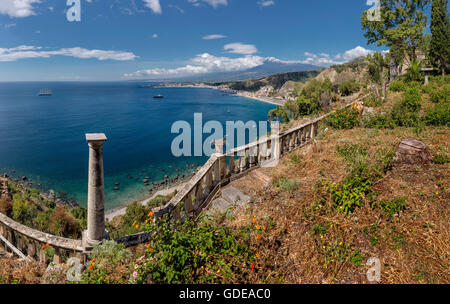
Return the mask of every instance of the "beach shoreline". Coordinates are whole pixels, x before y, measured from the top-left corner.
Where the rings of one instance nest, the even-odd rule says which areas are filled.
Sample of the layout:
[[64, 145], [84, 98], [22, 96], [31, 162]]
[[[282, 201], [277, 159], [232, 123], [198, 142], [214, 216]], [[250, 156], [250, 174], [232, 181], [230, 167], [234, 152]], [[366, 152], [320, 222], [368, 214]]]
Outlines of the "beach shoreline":
[[271, 104], [279, 106], [283, 106], [285, 101], [284, 99], [282, 100], [274, 98], [263, 96], [256, 96], [252, 93], [245, 91], [239, 91], [233, 90], [226, 86], [220, 85], [222, 86], [213, 86], [202, 83], [200, 84], [173, 84], [151, 85], [145, 86], [143, 87], [164, 88], [189, 88], [210, 89], [217, 90], [225, 92], [241, 97], [252, 99]]
[[[180, 183], [172, 186], [168, 188], [159, 190], [152, 195], [152, 196], [147, 198], [140, 201], [139, 202], [142, 206], [146, 206], [149, 201], [150, 201], [159, 195], [164, 196], [168, 195], [176, 191], [181, 191], [184, 187], [186, 185], [187, 181]], [[113, 219], [118, 216], [123, 215], [126, 213], [126, 209], [131, 203], [132, 202], [128, 202], [128, 203], [105, 212], [105, 219], [109, 221]]]

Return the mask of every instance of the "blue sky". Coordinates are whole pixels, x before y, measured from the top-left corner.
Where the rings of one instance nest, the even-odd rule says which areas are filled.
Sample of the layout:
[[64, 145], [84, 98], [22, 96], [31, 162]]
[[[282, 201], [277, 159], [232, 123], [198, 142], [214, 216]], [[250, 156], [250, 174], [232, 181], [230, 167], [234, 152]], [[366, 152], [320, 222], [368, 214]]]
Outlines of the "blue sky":
[[71, 6], [66, 5], [66, 0], [0, 0], [0, 81], [57, 80], [122, 80], [144, 78], [161, 79], [213, 72], [242, 70], [261, 64], [265, 58], [272, 57], [278, 60], [310, 63], [322, 66], [345, 61], [378, 49], [373, 45], [367, 46], [360, 24], [361, 13], [369, 7], [364, 0], [348, 0], [344, 1], [328, 0], [184, 0], [81, 0], [81, 22], [69, 22], [65, 14]]

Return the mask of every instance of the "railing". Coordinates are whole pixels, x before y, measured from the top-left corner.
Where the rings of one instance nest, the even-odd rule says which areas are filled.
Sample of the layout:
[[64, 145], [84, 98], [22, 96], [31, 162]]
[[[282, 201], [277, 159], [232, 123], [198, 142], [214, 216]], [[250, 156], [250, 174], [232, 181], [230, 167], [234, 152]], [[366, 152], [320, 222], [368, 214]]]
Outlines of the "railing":
[[9, 244], [17, 248], [20, 252], [25, 253], [31, 258], [42, 261], [47, 259], [45, 252], [41, 247], [48, 245], [54, 248], [55, 250], [53, 261], [57, 263], [61, 263], [63, 257], [71, 257], [84, 254], [84, 250], [81, 240], [69, 239], [52, 235], [30, 228], [13, 220], [0, 212], [0, 233], [7, 242], [3, 241], [0, 237], [0, 247], [3, 243], [4, 250], [10, 250], [14, 251], [9, 245]]
[[[253, 170], [260, 167], [270, 160], [277, 160], [284, 155], [310, 143], [318, 133], [318, 123], [331, 114], [331, 112], [318, 118], [282, 133], [267, 136], [247, 145], [236, 148], [223, 154], [219, 153], [213, 155], [186, 185], [183, 189], [164, 206], [153, 209], [155, 216], [159, 217], [171, 213], [175, 219], [193, 218], [197, 219], [208, 206], [220, 188], [234, 180], [239, 178]], [[69, 239], [55, 236], [25, 226], [0, 213], [0, 235], [4, 236], [0, 240], [0, 246], [15, 251], [12, 247], [16, 248], [22, 253], [26, 252], [28, 257], [43, 261], [47, 259], [43, 246], [47, 244], [55, 249], [54, 261], [60, 263], [63, 257], [81, 256], [85, 257], [90, 247], [85, 247], [82, 240]], [[149, 235], [146, 233], [124, 236], [114, 241], [130, 246], [149, 241]], [[352, 106], [356, 101], [346, 106]]]
[[[197, 219], [204, 209], [206, 209], [220, 188], [234, 180], [239, 178], [253, 170], [260, 167], [263, 163], [272, 159], [277, 159], [312, 142], [313, 138], [317, 136], [319, 123], [335, 111], [332, 111], [313, 120], [279, 134], [270, 136], [256, 141], [247, 145], [236, 148], [224, 154], [214, 154], [207, 162], [185, 186], [181, 191], [176, 194], [167, 204], [161, 207], [154, 208], [153, 211], [156, 217], [160, 217], [166, 214], [171, 214], [177, 220], [187, 217]], [[148, 241], [150, 236], [146, 232], [133, 235], [125, 236], [115, 240], [116, 242], [131, 246]], [[344, 108], [350, 107], [365, 97], [346, 105]]]

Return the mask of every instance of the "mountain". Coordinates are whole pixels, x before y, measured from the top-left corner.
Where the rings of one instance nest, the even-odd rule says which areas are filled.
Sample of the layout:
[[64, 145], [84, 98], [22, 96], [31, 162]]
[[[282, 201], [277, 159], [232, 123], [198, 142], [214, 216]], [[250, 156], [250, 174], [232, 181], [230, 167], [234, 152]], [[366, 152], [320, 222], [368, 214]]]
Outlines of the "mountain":
[[272, 57], [269, 57], [264, 60], [263, 64], [246, 70], [233, 72], [221, 72], [198, 75], [171, 79], [166, 80], [170, 82], [177, 81], [181, 81], [192, 82], [196, 81], [201, 82], [215, 82], [238, 81], [263, 78], [271, 75], [283, 73], [294, 72], [311, 71], [321, 69], [321, 67], [297, 62], [282, 61]]

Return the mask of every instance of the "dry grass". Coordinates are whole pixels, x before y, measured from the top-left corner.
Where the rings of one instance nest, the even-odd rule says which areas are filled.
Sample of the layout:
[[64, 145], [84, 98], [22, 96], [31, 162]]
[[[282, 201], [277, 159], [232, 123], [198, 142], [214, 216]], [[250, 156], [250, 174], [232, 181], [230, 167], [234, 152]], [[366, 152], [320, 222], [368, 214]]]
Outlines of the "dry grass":
[[[408, 197], [406, 209], [390, 219], [380, 206], [371, 207], [367, 200], [363, 207], [348, 215], [338, 213], [329, 201], [326, 192], [315, 187], [320, 180], [337, 183], [350, 173], [349, 164], [336, 153], [336, 146], [346, 142], [360, 145], [367, 150], [368, 155], [365, 161], [370, 164], [378, 162], [379, 156], [395, 150], [401, 140], [408, 137], [415, 137], [425, 142], [433, 155], [442, 149], [450, 151], [449, 142], [450, 132], [448, 128], [427, 128], [418, 136], [410, 129], [399, 128], [392, 130], [379, 130], [357, 129], [342, 131], [328, 130], [313, 145], [287, 155], [275, 169], [261, 169], [263, 173], [271, 177], [273, 181], [283, 178], [297, 181], [299, 185], [295, 190], [291, 191], [256, 182], [253, 174], [233, 183], [254, 197], [255, 204], [226, 223], [237, 228], [247, 225], [255, 218], [257, 225], [264, 225], [266, 229], [261, 240], [253, 239], [252, 244], [259, 254], [257, 261], [258, 277], [254, 282], [313, 283], [367, 283], [365, 262], [372, 256], [381, 259], [381, 283], [450, 283], [449, 260], [450, 256], [449, 231], [449, 164], [441, 165], [431, 164], [423, 166], [396, 166], [385, 174], [372, 188], [378, 200]], [[316, 233], [321, 227], [328, 228], [328, 232]], [[361, 266], [357, 266], [359, 253], [361, 254]], [[317, 204], [324, 196], [326, 203]]]
[[35, 262], [29, 263], [18, 259], [8, 258], [0, 258], [0, 284], [37, 284], [41, 283], [41, 279], [45, 272], [45, 265]]

